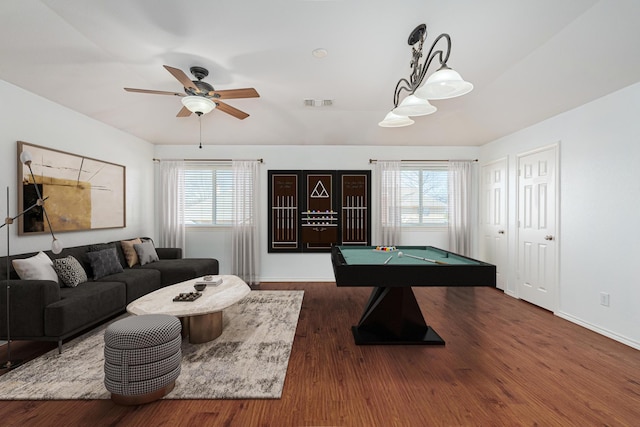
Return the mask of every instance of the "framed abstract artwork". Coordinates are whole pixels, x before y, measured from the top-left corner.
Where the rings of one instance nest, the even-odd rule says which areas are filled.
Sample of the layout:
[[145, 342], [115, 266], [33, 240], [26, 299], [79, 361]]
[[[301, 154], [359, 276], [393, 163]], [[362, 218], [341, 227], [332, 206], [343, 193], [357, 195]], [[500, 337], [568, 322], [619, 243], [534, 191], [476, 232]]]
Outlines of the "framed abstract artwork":
[[[45, 202], [48, 219], [55, 232], [89, 230], [111, 228], [121, 228], [126, 226], [125, 194], [126, 182], [126, 168], [120, 165], [48, 148], [24, 142], [18, 140], [18, 202], [21, 209], [25, 209], [37, 203], [38, 195], [34, 185], [34, 180]], [[37, 206], [19, 219], [19, 234], [49, 233], [49, 228], [42, 209]], [[21, 163], [20, 156], [25, 150], [30, 154], [32, 175], [28, 166]]]

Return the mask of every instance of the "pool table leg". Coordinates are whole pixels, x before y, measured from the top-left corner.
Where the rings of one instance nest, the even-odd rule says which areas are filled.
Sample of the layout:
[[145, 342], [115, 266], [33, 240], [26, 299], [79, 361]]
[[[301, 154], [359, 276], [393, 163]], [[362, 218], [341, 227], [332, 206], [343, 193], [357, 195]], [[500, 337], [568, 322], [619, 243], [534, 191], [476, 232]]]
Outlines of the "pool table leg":
[[445, 345], [444, 340], [430, 327], [425, 322], [411, 287], [375, 287], [372, 292], [358, 325], [351, 328], [357, 345], [404, 345], [408, 344], [423, 345]]

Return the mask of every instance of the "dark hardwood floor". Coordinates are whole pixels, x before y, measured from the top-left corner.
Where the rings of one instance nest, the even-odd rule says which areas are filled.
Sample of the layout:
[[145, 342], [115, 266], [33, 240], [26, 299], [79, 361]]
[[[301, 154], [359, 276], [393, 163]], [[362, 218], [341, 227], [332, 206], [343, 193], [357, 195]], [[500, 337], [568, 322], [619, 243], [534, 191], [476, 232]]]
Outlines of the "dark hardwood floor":
[[[415, 293], [427, 321], [446, 341], [445, 347], [411, 346], [355, 346], [349, 327], [357, 322], [371, 288], [339, 288], [329, 283], [270, 283], [261, 285], [261, 289], [304, 289], [305, 294], [282, 397], [278, 400], [164, 400], [137, 407], [120, 407], [109, 401], [0, 401], [0, 426], [66, 425], [97, 426], [109, 425], [156, 426], [532, 426], [640, 426], [640, 352], [557, 317], [548, 312], [489, 288], [414, 288]], [[26, 357], [52, 345], [14, 345], [19, 357]]]

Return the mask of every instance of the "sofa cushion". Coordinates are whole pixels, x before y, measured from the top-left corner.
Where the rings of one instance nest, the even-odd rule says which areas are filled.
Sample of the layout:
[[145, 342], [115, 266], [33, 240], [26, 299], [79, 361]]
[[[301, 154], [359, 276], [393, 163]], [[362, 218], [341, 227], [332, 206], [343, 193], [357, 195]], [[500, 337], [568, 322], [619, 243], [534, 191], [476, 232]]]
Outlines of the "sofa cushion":
[[86, 272], [78, 260], [72, 256], [69, 256], [53, 260], [53, 267], [62, 283], [69, 287], [74, 287], [81, 283], [85, 282], [88, 280]]
[[43, 252], [39, 252], [38, 254], [32, 257], [24, 259], [13, 259], [12, 264], [21, 280], [50, 280], [58, 282], [58, 277], [54, 269], [52, 260]]
[[123, 268], [118, 259], [116, 249], [112, 247], [112, 248], [101, 250], [94, 252], [88, 252], [87, 255], [89, 258], [93, 272], [94, 280], [97, 280], [108, 275], [124, 271]]
[[170, 259], [162, 260], [141, 266], [136, 266], [135, 269], [154, 269], [160, 271], [162, 284], [164, 286], [177, 283], [207, 275], [214, 275], [218, 274], [218, 262], [216, 259], [202, 258], [184, 258], [182, 259]]
[[154, 262], [159, 261], [159, 258], [155, 250], [153, 242], [149, 240], [147, 240], [142, 243], [133, 245], [140, 261], [140, 264], [143, 265]]
[[140, 244], [143, 242], [138, 238], [131, 240], [124, 240], [120, 242], [128, 267], [132, 267], [140, 262], [138, 256], [133, 244]]
[[123, 282], [126, 286], [126, 302], [127, 304], [144, 295], [154, 291], [162, 287], [161, 275], [158, 270], [134, 268], [136, 269], [126, 269], [122, 272], [109, 275], [98, 280], [98, 284], [103, 281], [116, 282]]

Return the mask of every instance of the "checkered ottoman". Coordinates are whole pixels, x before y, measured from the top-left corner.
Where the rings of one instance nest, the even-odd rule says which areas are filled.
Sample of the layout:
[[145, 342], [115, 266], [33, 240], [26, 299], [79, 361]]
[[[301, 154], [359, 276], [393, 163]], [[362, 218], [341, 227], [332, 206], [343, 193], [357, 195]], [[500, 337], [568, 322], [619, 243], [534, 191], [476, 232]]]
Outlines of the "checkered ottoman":
[[161, 398], [172, 390], [180, 373], [181, 353], [181, 321], [173, 316], [161, 314], [131, 316], [117, 321], [108, 326], [104, 335], [104, 368], [105, 376], [104, 383], [114, 402], [127, 405], [135, 405], [147, 403]]

